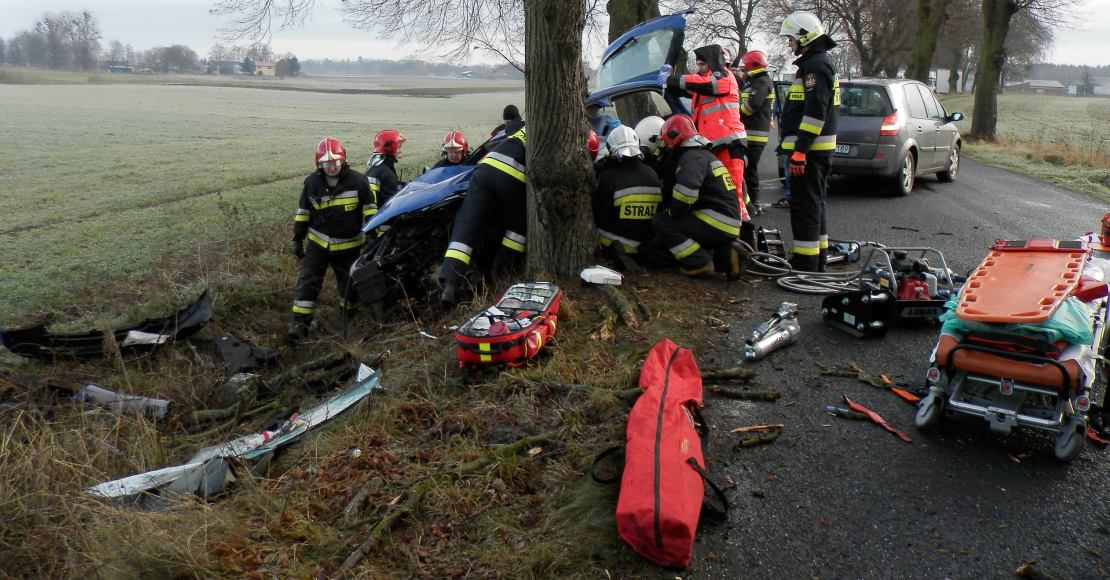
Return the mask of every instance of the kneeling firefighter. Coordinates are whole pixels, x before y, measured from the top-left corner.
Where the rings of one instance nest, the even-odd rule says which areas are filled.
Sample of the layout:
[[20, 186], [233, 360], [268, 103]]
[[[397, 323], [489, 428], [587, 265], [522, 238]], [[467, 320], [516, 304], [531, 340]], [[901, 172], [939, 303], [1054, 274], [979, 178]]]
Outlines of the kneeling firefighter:
[[[377, 211], [376, 201], [363, 174], [350, 168], [346, 161], [346, 152], [339, 140], [329, 137], [318, 143], [315, 156], [317, 170], [305, 179], [294, 221], [294, 255], [302, 261], [294, 292], [293, 323], [288, 335], [293, 340], [306, 334], [315, 312], [316, 302], [328, 268], [332, 269], [335, 275], [341, 308], [346, 316], [356, 303], [355, 290], [349, 283], [349, 271], [363, 243], [362, 227], [365, 221]], [[304, 242], [306, 237], [309, 242], [307, 249]]]
[[495, 273], [522, 259], [525, 255], [527, 218], [526, 209], [526, 128], [522, 127], [496, 146], [478, 163], [469, 183], [467, 193], [454, 221], [449, 244], [440, 271], [440, 280], [442, 287], [441, 302], [448, 305], [457, 304], [462, 278], [474, 265], [475, 249], [485, 241], [491, 231], [502, 235], [492, 269]]
[[652, 246], [653, 232], [651, 221], [663, 199], [660, 181], [654, 170], [645, 163], [638, 136], [632, 128], [620, 125], [611, 131], [607, 139], [609, 155], [599, 174], [597, 187], [593, 197], [593, 211], [600, 244], [616, 257], [619, 262], [624, 255], [631, 255], [642, 265], [654, 265]]
[[653, 221], [656, 239], [671, 252], [684, 274], [694, 277], [707, 277], [717, 271], [725, 272], [730, 279], [738, 279], [742, 272], [743, 254], [737, 242], [741, 230], [740, 205], [736, 193], [736, 186], [727, 168], [709, 150], [709, 141], [697, 133], [690, 116], [674, 115], [667, 120], [661, 130], [660, 138], [674, 157], [677, 168], [670, 207], [656, 215]]

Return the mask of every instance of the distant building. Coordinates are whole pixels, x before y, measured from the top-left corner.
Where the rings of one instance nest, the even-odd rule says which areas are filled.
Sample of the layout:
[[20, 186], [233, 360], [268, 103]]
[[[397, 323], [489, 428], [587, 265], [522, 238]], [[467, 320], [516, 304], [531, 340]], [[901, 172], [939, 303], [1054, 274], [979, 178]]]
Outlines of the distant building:
[[133, 72], [133, 68], [131, 66], [114, 64], [106, 66], [107, 72], [114, 73], [129, 73]]
[[1004, 88], [1003, 92], [1007, 93], [1030, 94], [1055, 95], [1062, 95], [1066, 96], [1069, 88], [1057, 81], [1051, 80], [1026, 80], [1024, 81], [1007, 83]]
[[458, 73], [457, 78], [470, 79], [477, 78], [477, 72], [470, 70], [466, 70]]
[[272, 77], [276, 76], [276, 63], [273, 61], [260, 61], [255, 61], [255, 75], [260, 76]]

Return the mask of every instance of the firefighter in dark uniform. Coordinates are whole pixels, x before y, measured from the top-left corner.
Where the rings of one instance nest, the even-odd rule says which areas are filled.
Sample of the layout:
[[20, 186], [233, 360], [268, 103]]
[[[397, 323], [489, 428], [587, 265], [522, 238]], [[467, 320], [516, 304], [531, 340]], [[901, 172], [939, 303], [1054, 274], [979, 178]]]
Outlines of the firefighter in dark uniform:
[[656, 239], [662, 246], [668, 248], [684, 274], [694, 277], [707, 277], [718, 271], [724, 271], [731, 280], [740, 277], [742, 266], [741, 251], [737, 243], [741, 228], [740, 209], [734, 182], [726, 166], [709, 151], [709, 141], [697, 133], [691, 118], [685, 115], [672, 115], [661, 128], [660, 138], [675, 158], [677, 168], [670, 207], [658, 213], [653, 221]]
[[745, 185], [749, 199], [749, 215], [759, 215], [764, 210], [759, 206], [760, 189], [758, 165], [763, 151], [769, 141], [772, 108], [775, 99], [773, 82], [767, 71], [768, 64], [765, 55], [760, 51], [750, 51], [742, 57], [741, 62], [744, 72], [744, 80], [740, 98], [741, 102], [740, 110], [743, 123], [747, 132], [747, 161], [745, 165], [744, 176]]
[[400, 186], [399, 180], [395, 165], [405, 139], [401, 133], [392, 129], [386, 129], [378, 132], [373, 141], [373, 153], [367, 163], [366, 178], [378, 204], [382, 205], [397, 192]]
[[491, 229], [502, 236], [494, 262], [494, 273], [525, 257], [527, 231], [525, 162], [526, 128], [522, 127], [495, 146], [478, 164], [470, 180], [466, 196], [455, 218], [448, 247], [440, 271], [440, 280], [442, 287], [441, 302], [447, 305], [457, 304], [462, 278], [474, 266], [475, 250], [487, 237]]
[[605, 248], [619, 265], [623, 265], [623, 256], [632, 256], [638, 263], [648, 266], [657, 265], [652, 250], [653, 231], [651, 222], [663, 197], [659, 178], [653, 169], [645, 164], [639, 138], [633, 129], [620, 124], [607, 136], [608, 156], [599, 173], [597, 188], [593, 197], [593, 210], [600, 245]]
[[466, 137], [461, 131], [454, 130], [447, 133], [443, 139], [442, 148], [442, 157], [431, 169], [454, 166], [461, 164], [469, 153], [468, 143]]
[[796, 12], [785, 18], [779, 33], [787, 37], [790, 47], [799, 58], [794, 61], [797, 73], [782, 111], [781, 128], [781, 147], [789, 156], [788, 170], [791, 175], [791, 223], [794, 240], [794, 254], [790, 263], [796, 271], [823, 271], [827, 262], [828, 244], [826, 217], [827, 180], [836, 143], [839, 96], [839, 85], [836, 69], [826, 53], [836, 44], [824, 31], [818, 18], [809, 12]]
[[[294, 221], [294, 254], [302, 261], [294, 292], [293, 323], [289, 332], [289, 340], [296, 340], [308, 332], [316, 307], [316, 302], [329, 266], [335, 274], [341, 307], [346, 317], [357, 302], [353, 286], [349, 288], [349, 271], [363, 243], [362, 225], [377, 211], [376, 201], [363, 175], [347, 165], [345, 148], [337, 139], [329, 137], [317, 144], [316, 157], [317, 170], [305, 179]], [[309, 243], [306, 250], [305, 243], [306, 237]]]

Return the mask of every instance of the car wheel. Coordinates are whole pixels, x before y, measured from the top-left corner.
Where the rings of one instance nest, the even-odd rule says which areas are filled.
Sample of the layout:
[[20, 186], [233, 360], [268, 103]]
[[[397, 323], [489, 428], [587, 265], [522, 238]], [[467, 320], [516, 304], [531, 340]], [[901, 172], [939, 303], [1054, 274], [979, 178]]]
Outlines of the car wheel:
[[894, 177], [892, 183], [895, 195], [900, 196], [904, 196], [908, 195], [912, 192], [915, 181], [915, 173], [916, 165], [914, 156], [912, 151], [907, 151], [903, 158], [898, 170]]
[[960, 160], [960, 149], [959, 145], [954, 145], [951, 150], [950, 156], [945, 170], [937, 173], [937, 177], [940, 182], [950, 183], [955, 180], [959, 168]]

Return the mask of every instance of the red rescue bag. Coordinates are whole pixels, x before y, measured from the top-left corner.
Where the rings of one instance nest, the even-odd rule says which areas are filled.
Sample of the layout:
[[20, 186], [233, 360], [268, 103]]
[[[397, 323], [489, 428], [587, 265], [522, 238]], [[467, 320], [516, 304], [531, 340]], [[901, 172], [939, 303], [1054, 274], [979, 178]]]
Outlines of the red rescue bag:
[[457, 357], [461, 368], [472, 368], [485, 365], [519, 366], [537, 355], [553, 336], [557, 326], [558, 312], [562, 294], [557, 285], [539, 282], [515, 284], [508, 288], [495, 305], [476, 315], [460, 326], [455, 335]]
[[664, 566], [686, 568], [691, 560], [694, 539], [705, 495], [705, 482], [710, 484], [727, 511], [727, 503], [719, 489], [705, 478], [703, 454], [699, 428], [705, 429], [697, 410], [702, 402], [702, 381], [692, 352], [664, 338], [651, 349], [641, 372], [639, 384], [644, 391], [631, 409], [626, 434], [625, 463], [616, 513], [618, 533], [637, 553], [651, 561]]

